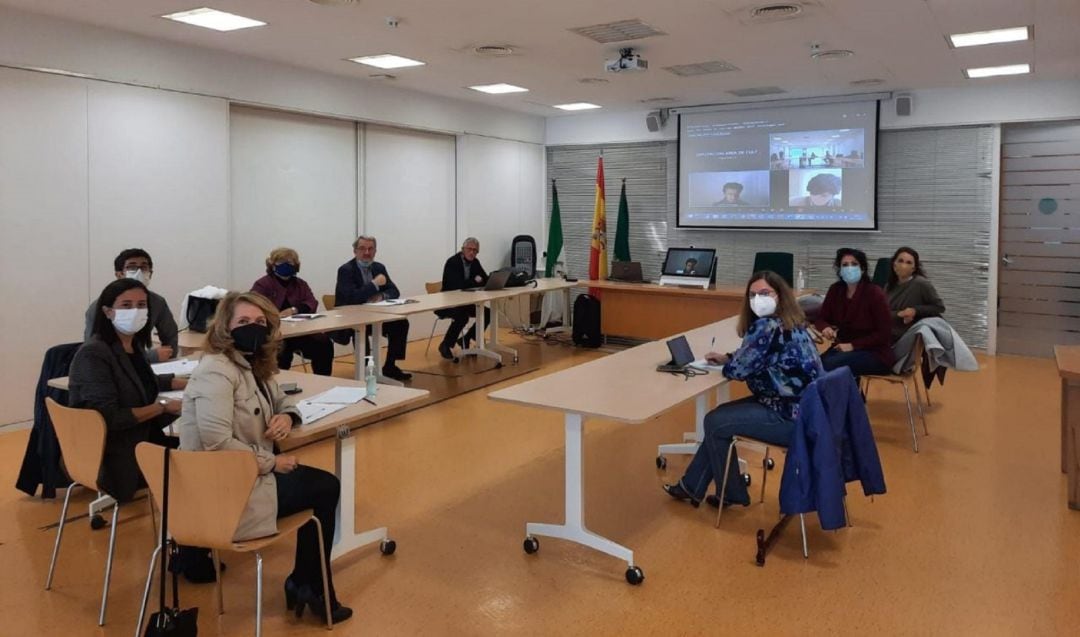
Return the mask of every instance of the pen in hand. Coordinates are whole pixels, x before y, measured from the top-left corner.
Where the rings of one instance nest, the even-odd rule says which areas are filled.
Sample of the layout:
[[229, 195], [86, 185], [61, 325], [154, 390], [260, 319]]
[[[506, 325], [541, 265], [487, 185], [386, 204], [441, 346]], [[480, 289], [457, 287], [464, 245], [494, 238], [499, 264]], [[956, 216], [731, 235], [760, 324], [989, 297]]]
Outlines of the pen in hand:
[[714, 335], [711, 340], [710, 350], [712, 350], [715, 346], [715, 342], [716, 338]]

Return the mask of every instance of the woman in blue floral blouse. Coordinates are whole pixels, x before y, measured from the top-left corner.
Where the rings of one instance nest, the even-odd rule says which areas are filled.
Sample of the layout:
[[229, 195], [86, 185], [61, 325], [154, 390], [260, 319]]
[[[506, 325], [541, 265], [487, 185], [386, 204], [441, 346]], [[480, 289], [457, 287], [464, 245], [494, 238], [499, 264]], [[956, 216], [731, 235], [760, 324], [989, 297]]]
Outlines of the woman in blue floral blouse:
[[[821, 361], [805, 326], [805, 318], [790, 288], [781, 276], [771, 271], [758, 271], [750, 278], [737, 329], [743, 340], [738, 350], [732, 354], [708, 353], [705, 358], [715, 364], [722, 364], [725, 378], [745, 381], [753, 396], [719, 405], [706, 415], [704, 423], [705, 438], [682, 477], [677, 483], [664, 485], [665, 491], [675, 499], [689, 501], [695, 508], [703, 498], [712, 506], [721, 506], [720, 491], [727, 454], [734, 435], [743, 435], [772, 444], [788, 446], [793, 432], [801, 394], [821, 373]], [[750, 501], [746, 486], [738, 474], [737, 454], [732, 450], [730, 473], [722, 503], [748, 505]], [[704, 497], [711, 481], [716, 481], [717, 494]]]

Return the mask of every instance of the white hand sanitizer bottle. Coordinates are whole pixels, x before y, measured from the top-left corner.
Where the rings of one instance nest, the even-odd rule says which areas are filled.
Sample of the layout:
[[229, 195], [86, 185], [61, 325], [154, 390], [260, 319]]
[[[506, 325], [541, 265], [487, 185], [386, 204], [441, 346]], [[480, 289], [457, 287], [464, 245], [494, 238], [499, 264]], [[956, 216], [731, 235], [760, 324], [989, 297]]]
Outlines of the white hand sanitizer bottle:
[[377, 380], [375, 367], [372, 356], [367, 356], [366, 359], [365, 380], [366, 384], [366, 393], [367, 397], [373, 397], [376, 395], [377, 387]]
[[795, 284], [796, 292], [800, 292], [804, 289], [806, 285], [805, 276], [805, 272], [803, 268], [799, 268], [797, 272], [796, 277]]

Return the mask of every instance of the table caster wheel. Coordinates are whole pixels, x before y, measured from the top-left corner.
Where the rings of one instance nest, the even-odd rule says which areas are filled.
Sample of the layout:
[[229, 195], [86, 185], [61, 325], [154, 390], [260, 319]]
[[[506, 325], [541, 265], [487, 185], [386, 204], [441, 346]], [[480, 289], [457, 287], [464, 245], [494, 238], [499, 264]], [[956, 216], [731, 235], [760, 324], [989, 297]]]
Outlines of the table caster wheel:
[[764, 460], [764, 465], [766, 469], [772, 471], [775, 467], [775, 462], [773, 458], [769, 457]]
[[657, 456], [655, 460], [656, 467], [659, 469], [664, 470], [666, 469], [667, 463], [665, 456]]
[[633, 585], [640, 585], [644, 579], [644, 574], [641, 568], [637, 566], [633, 566], [626, 570], [625, 575], [627, 582]]
[[503, 367], [503, 363], [501, 362], [497, 362], [495, 366], [495, 369], [499, 369]]
[[752, 482], [752, 478], [750, 474], [748, 473], [744, 473], [746, 474], [742, 474], [742, 478], [746, 486], [748, 487], [750, 486]]
[[523, 547], [524, 551], [528, 554], [532, 554], [536, 553], [539, 549], [539, 543], [537, 539], [533, 537], [528, 537], [524, 540]]
[[104, 518], [100, 515], [93, 515], [90, 519], [90, 525], [93, 530], [98, 530], [104, 528], [107, 524]]
[[396, 549], [396, 542], [391, 539], [385, 539], [380, 544], [380, 550], [383, 555], [388, 556], [393, 555]]

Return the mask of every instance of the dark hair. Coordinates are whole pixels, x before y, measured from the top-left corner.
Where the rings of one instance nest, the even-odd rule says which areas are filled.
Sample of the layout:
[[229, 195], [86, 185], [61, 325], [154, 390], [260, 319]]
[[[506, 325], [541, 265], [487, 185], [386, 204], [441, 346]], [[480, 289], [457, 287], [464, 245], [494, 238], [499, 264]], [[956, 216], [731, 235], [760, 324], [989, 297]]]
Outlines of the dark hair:
[[749, 301], [749, 293], [751, 285], [757, 281], [763, 280], [777, 292], [777, 306], [775, 314], [782, 324], [784, 330], [788, 331], [804, 326], [806, 322], [805, 315], [795, 297], [791, 288], [782, 276], [770, 270], [762, 270], [753, 273], [747, 283], [743, 299], [743, 306], [739, 316], [737, 327], [737, 333], [740, 337], [745, 336], [750, 326], [757, 317], [752, 311]]
[[138, 248], [130, 248], [122, 251], [114, 260], [114, 271], [119, 272], [123, 272], [126, 261], [133, 258], [146, 258], [152, 271], [153, 269], [153, 261], [149, 254], [145, 250]]
[[840, 264], [845, 256], [853, 256], [858, 262], [863, 274], [862, 279], [867, 281], [868, 277], [868, 261], [866, 255], [863, 251], [857, 249], [844, 247], [837, 250], [833, 266], [839, 278]]
[[686, 261], [686, 265], [693, 264], [694, 267], [698, 264], [698, 260], [695, 258], [689, 258]]
[[807, 184], [806, 188], [808, 192], [815, 195], [829, 193], [835, 195], [841, 193], [841, 179], [835, 175], [827, 173], [820, 173], [811, 178]]
[[[94, 317], [91, 334], [98, 337], [106, 343], [114, 343], [118, 341], [117, 333], [110, 319], [105, 314], [102, 308], [111, 308], [121, 294], [133, 289], [141, 289], [147, 296], [147, 308], [150, 309], [150, 296], [144, 283], [131, 279], [124, 278], [115, 280], [106, 286], [98, 297], [94, 307]], [[132, 343], [136, 351], [148, 348], [151, 343], [152, 324], [148, 321], [146, 325], [138, 332], [133, 335]]]
[[744, 187], [741, 183], [735, 182], [729, 182], [724, 184], [723, 189], [724, 190], [732, 189], [736, 191], [737, 194], [743, 192]]
[[890, 290], [900, 283], [893, 266], [900, 254], [905, 253], [910, 254], [913, 258], [915, 264], [913, 276], [921, 276], [927, 278], [921, 263], [920, 257], [917, 251], [909, 247], [904, 246], [897, 249], [892, 257], [890, 261], [889, 277], [885, 289]]

